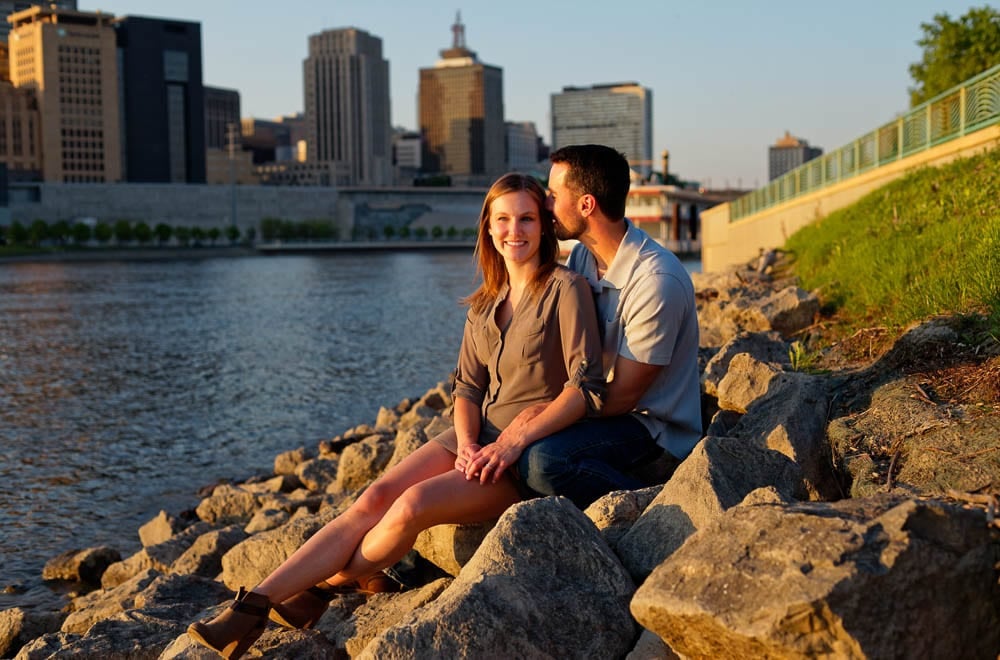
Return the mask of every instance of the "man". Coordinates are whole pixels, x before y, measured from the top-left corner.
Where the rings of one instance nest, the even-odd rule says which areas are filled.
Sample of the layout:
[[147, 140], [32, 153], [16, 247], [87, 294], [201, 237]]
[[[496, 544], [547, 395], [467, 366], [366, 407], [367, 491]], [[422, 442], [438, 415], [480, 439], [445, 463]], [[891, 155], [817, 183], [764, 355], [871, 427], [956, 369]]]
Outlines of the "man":
[[[676, 257], [623, 217], [630, 180], [628, 161], [614, 149], [599, 145], [578, 145], [561, 148], [551, 155], [548, 204], [554, 215], [559, 239], [578, 239], [566, 265], [587, 278], [593, 290], [602, 333], [604, 370], [609, 386], [600, 415], [528, 444], [516, 466], [528, 488], [541, 495], [563, 494], [582, 508], [611, 490], [634, 489], [646, 486], [627, 472], [658, 457], [664, 449], [678, 462], [688, 455], [702, 435], [697, 353], [699, 340], [693, 288], [689, 275]], [[524, 436], [530, 434], [531, 421], [545, 406], [535, 406], [523, 412], [501, 435], [499, 440], [526, 444]]]

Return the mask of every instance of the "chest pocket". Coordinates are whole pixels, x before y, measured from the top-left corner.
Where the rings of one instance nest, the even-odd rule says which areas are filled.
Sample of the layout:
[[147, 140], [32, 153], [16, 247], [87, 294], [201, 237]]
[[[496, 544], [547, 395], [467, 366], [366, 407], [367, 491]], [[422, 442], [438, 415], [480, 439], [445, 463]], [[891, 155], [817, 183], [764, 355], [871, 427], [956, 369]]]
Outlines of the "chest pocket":
[[545, 334], [543, 324], [526, 329], [523, 338], [521, 358], [528, 363], [537, 362], [541, 360], [543, 351]]

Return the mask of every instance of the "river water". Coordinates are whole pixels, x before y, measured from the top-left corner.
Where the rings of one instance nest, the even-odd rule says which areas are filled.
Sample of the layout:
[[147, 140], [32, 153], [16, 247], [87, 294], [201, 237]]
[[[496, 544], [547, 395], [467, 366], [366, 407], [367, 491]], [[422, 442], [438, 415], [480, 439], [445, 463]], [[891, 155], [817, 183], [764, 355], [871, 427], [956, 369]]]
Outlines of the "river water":
[[40, 580], [46, 560], [68, 549], [110, 544], [125, 556], [139, 549], [137, 528], [163, 509], [173, 514], [196, 505], [200, 486], [270, 472], [275, 454], [334, 436], [359, 423], [373, 423], [379, 407], [417, 396], [447, 377], [456, 360], [465, 311], [457, 302], [475, 286], [472, 254], [465, 252], [395, 252], [138, 262], [0, 264], [0, 593], [0, 610], [15, 606], [50, 606], [57, 596]]

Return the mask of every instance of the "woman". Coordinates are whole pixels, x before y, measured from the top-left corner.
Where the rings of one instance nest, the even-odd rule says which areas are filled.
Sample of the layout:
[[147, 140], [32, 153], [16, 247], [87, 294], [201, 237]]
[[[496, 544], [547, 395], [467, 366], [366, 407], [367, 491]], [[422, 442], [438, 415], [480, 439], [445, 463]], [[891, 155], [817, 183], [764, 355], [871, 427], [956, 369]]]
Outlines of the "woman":
[[[240, 657], [263, 632], [268, 617], [291, 627], [310, 627], [320, 618], [330, 600], [328, 591], [366, 578], [395, 563], [413, 546], [418, 532], [438, 524], [479, 522], [495, 519], [521, 498], [517, 479], [509, 470], [529, 443], [561, 429], [599, 408], [604, 389], [596, 315], [589, 287], [582, 278], [556, 264], [558, 248], [551, 216], [545, 208], [545, 192], [537, 181], [521, 174], [507, 174], [494, 183], [484, 200], [475, 254], [484, 282], [466, 301], [470, 308], [465, 327], [454, 389], [454, 428], [428, 442], [376, 480], [349, 509], [323, 527], [250, 593], [241, 588], [232, 606], [209, 623], [194, 623], [187, 629], [193, 639], [227, 657]], [[499, 437], [501, 431], [524, 407], [538, 403], [549, 404], [515, 442]]]

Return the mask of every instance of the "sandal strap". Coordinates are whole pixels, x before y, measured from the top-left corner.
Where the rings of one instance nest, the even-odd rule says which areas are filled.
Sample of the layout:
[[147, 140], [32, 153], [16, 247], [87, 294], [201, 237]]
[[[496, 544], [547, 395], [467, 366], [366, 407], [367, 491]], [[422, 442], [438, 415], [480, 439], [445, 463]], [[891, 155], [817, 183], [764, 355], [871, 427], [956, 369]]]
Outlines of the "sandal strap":
[[[259, 594], [247, 591], [241, 587], [236, 598], [230, 606], [233, 611], [254, 616], [263, 617], [267, 617], [270, 610], [270, 603], [267, 598]], [[259, 599], [263, 599], [264, 604], [260, 605], [247, 602], [247, 597], [254, 596]]]

